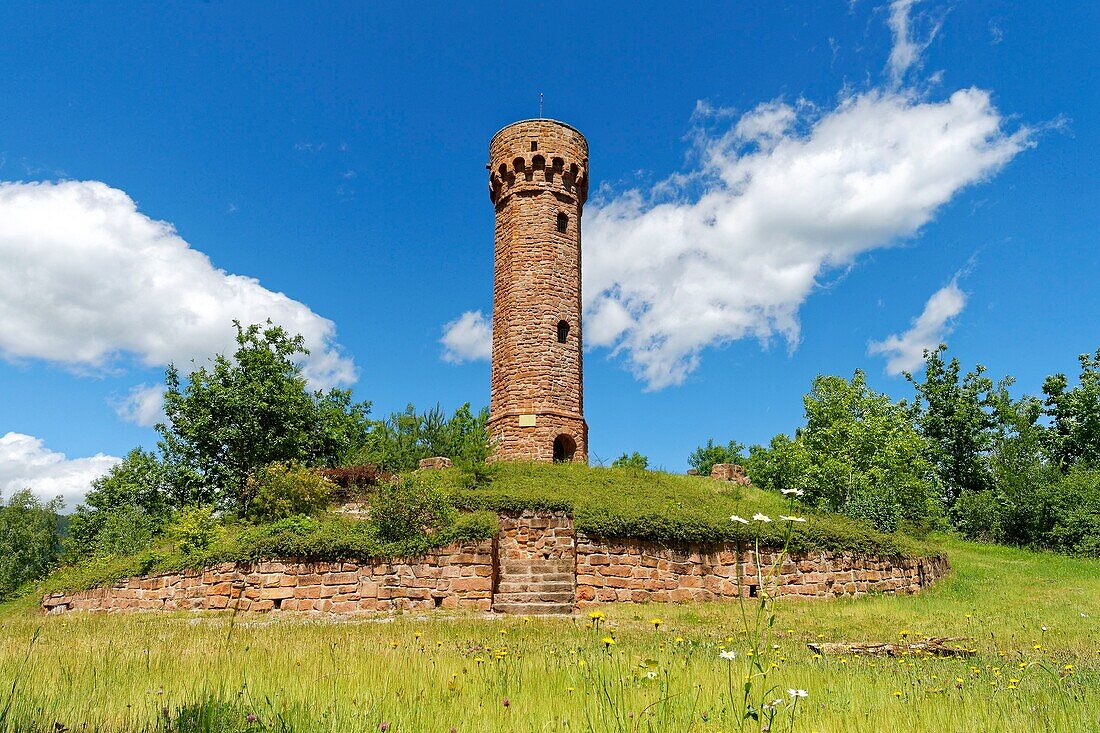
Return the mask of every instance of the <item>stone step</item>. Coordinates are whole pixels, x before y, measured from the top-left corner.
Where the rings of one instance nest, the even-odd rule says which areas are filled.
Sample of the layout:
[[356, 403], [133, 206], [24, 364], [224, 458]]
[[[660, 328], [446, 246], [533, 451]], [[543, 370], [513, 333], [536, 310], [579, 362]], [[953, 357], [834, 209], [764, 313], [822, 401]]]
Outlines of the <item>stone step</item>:
[[536, 602], [559, 603], [572, 605], [576, 597], [572, 589], [561, 591], [546, 591], [534, 589], [529, 591], [517, 592], [497, 593], [494, 597], [494, 606], [497, 601], [508, 603], [521, 603]]
[[573, 583], [575, 579], [574, 573], [570, 572], [526, 574], [517, 573], [501, 572], [500, 577], [501, 581], [506, 581], [519, 582], [531, 584], [548, 582], [553, 583]]
[[575, 571], [574, 561], [570, 558], [556, 561], [534, 561], [506, 560], [501, 562], [500, 571], [503, 576], [512, 574], [525, 576], [549, 574], [565, 574], [572, 575]]
[[573, 603], [520, 602], [498, 602], [494, 600], [493, 611], [497, 613], [532, 616], [547, 615], [571, 615], [573, 611]]
[[543, 592], [574, 592], [574, 584], [572, 579], [556, 581], [539, 581], [531, 582], [511, 578], [500, 581], [496, 590], [497, 593], [517, 593], [538, 591]]

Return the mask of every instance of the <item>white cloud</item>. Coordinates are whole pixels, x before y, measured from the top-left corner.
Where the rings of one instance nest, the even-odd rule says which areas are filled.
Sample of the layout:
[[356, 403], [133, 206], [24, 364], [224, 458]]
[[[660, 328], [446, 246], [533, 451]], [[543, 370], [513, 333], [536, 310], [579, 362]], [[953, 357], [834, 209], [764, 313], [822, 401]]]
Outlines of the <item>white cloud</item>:
[[90, 457], [67, 459], [65, 454], [49, 450], [41, 439], [11, 431], [0, 437], [0, 493], [7, 497], [17, 491], [28, 488], [45, 501], [60, 495], [65, 499], [67, 508], [71, 509], [79, 502], [90, 487], [93, 480], [104, 474], [113, 466], [120, 462], [120, 458], [100, 453]]
[[879, 342], [870, 342], [867, 353], [874, 355], [884, 355], [887, 359], [886, 369], [892, 376], [919, 368], [924, 363], [923, 352], [937, 347], [953, 329], [954, 319], [962, 312], [968, 298], [953, 279], [948, 285], [935, 292], [928, 300], [921, 314], [911, 322], [910, 328], [900, 335], [894, 334]]
[[164, 384], [148, 385], [143, 383], [132, 387], [124, 398], [111, 400], [111, 403], [119, 417], [126, 421], [145, 427], [152, 427], [161, 422], [167, 422], [164, 410], [164, 398], [167, 388]]
[[180, 364], [235, 350], [233, 318], [247, 324], [271, 319], [292, 333], [301, 333], [311, 353], [304, 362], [305, 374], [315, 388], [354, 383], [357, 369], [336, 343], [336, 325], [286, 295], [266, 289], [255, 279], [218, 270], [205, 254], [192, 248], [170, 224], [144, 216], [126, 193], [97, 181], [65, 181], [54, 183], [0, 183], [0, 354], [9, 359], [36, 358], [57, 362], [79, 371], [100, 371], [115, 368], [120, 357], [130, 355], [146, 366]]
[[823, 112], [804, 102], [792, 106], [777, 101], [758, 106], [723, 131], [705, 130], [696, 134], [700, 163], [693, 172], [674, 175], [647, 192], [629, 190], [591, 202], [585, 214], [584, 293], [587, 344], [609, 347], [626, 357], [633, 372], [653, 390], [680, 383], [698, 366], [702, 350], [749, 336], [766, 342], [778, 334], [793, 348], [800, 338], [798, 311], [825, 272], [851, 265], [859, 255], [913, 235], [961, 189], [989, 177], [1032, 143], [1029, 127], [1009, 131], [986, 90], [961, 89], [942, 101], [930, 101], [911, 91], [872, 90], [843, 97], [834, 108]]
[[481, 311], [466, 311], [457, 319], [446, 324], [443, 329], [444, 334], [440, 340], [444, 347], [442, 357], [444, 361], [455, 363], [479, 360], [488, 360], [491, 355], [492, 332], [490, 319], [486, 318]]
[[[942, 15], [938, 17], [930, 17], [924, 14], [918, 14], [915, 18], [911, 14], [912, 9], [921, 0], [893, 0], [890, 4], [887, 23], [893, 36], [893, 43], [888, 62], [888, 70], [895, 86], [900, 85], [909, 69], [919, 65], [921, 55], [932, 42], [942, 27]], [[923, 22], [927, 27], [922, 37], [919, 37], [913, 26], [918, 21]]]

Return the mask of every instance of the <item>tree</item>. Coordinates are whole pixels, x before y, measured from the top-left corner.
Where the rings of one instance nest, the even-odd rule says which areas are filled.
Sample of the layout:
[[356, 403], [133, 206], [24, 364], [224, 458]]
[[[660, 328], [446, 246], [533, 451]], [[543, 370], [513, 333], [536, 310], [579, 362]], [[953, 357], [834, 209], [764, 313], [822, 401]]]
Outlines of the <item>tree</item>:
[[1044, 404], [1046, 413], [1051, 419], [1051, 425], [1047, 437], [1047, 449], [1058, 466], [1065, 470], [1079, 464], [1091, 467], [1100, 466], [1100, 348], [1094, 355], [1082, 354], [1078, 357], [1081, 367], [1079, 385], [1070, 389], [1065, 375], [1060, 373], [1047, 377], [1042, 388], [1046, 397]]
[[631, 455], [624, 452], [621, 456], [613, 461], [612, 467], [639, 471], [643, 471], [647, 469], [648, 463], [648, 458], [636, 451]]
[[783, 434], [778, 434], [771, 439], [769, 446], [754, 445], [750, 447], [748, 458], [745, 465], [746, 471], [753, 484], [761, 488], [779, 491], [794, 489], [806, 491], [808, 471], [808, 459], [803, 442]]
[[469, 403], [465, 403], [449, 419], [438, 404], [426, 413], [419, 413], [411, 403], [404, 411], [391, 414], [388, 418], [370, 422], [366, 434], [358, 448], [352, 452], [349, 462], [374, 465], [386, 471], [397, 472], [415, 470], [420, 459], [441, 455], [466, 465], [481, 464], [487, 459], [489, 450], [487, 428], [488, 410], [484, 408], [475, 415], [471, 410]]
[[204, 366], [190, 373], [185, 386], [174, 364], [166, 371], [165, 413], [170, 423], [156, 426], [161, 436], [160, 446], [174, 486], [191, 503], [204, 503], [215, 498], [239, 510], [248, 507], [247, 479], [255, 470], [275, 462], [299, 462], [306, 465], [333, 466], [366, 435], [369, 403], [352, 403], [349, 391], [309, 392], [296, 358], [308, 354], [301, 336], [289, 336], [281, 327], [268, 323], [244, 328], [235, 321], [237, 349], [232, 358], [217, 354], [210, 368]]
[[28, 488], [15, 493], [5, 503], [0, 496], [0, 600], [4, 600], [24, 584], [44, 577], [56, 562], [60, 548], [57, 526], [62, 501], [59, 497], [45, 504], [36, 498]]
[[130, 549], [152, 535], [161, 525], [169, 512], [180, 505], [179, 497], [174, 494], [167, 470], [155, 454], [135, 447], [123, 461], [95, 480], [83, 503], [79, 505], [69, 520], [66, 544], [68, 554], [77, 558], [93, 554], [109, 554]]
[[708, 439], [706, 445], [698, 447], [689, 457], [689, 465], [698, 471], [700, 475], [709, 476], [712, 468], [715, 464], [728, 463], [743, 463], [745, 459], [743, 455], [744, 445], [732, 440], [725, 446], [715, 444], [713, 439]]
[[[997, 424], [994, 406], [994, 384], [985, 374], [985, 369], [981, 364], [960, 379], [961, 366], [957, 357], [946, 363], [942, 357], [948, 346], [941, 344], [935, 349], [924, 351], [925, 371], [923, 381], [917, 381], [910, 372], [905, 375], [915, 388], [917, 396], [914, 408], [917, 426], [929, 445], [928, 459], [933, 463], [948, 506], [952, 506], [962, 493], [986, 491], [992, 487], [992, 477], [987, 460], [997, 435]], [[1011, 384], [1011, 379], [1005, 379], [1000, 386], [1003, 391]]]
[[871, 520], [881, 529], [891, 529], [899, 516], [920, 520], [927, 513], [933, 468], [926, 458], [928, 450], [926, 442], [913, 426], [911, 409], [904, 402], [894, 403], [887, 396], [868, 388], [864, 372], [857, 370], [850, 381], [837, 376], [818, 376], [804, 399], [807, 422], [799, 437], [805, 454], [806, 472], [803, 481], [808, 499], [828, 508]]

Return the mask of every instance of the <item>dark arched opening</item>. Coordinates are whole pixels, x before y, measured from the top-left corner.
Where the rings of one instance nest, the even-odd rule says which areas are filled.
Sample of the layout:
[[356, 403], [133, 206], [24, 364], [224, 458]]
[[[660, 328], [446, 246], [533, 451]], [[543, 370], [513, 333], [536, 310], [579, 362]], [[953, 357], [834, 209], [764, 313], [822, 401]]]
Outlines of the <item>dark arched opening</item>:
[[566, 343], [568, 338], [569, 330], [569, 326], [568, 322], [564, 320], [560, 320], [557, 325], [557, 339], [559, 343]]
[[566, 233], [568, 228], [568, 224], [569, 218], [567, 214], [563, 213], [558, 213], [557, 218], [557, 231], [560, 233]]
[[553, 458], [554, 462], [572, 462], [577, 447], [575, 442], [569, 435], [563, 434], [555, 437], [553, 448]]

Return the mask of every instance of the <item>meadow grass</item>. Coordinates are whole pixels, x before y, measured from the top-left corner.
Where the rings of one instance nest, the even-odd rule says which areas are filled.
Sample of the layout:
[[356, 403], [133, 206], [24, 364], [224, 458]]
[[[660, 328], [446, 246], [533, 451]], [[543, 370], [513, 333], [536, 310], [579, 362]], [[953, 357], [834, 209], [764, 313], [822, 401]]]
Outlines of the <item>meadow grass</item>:
[[[601, 608], [605, 618], [530, 619], [436, 612], [334, 622], [287, 617], [198, 613], [40, 616], [30, 597], [0, 607], [0, 731], [381, 731], [760, 731], [760, 723], [740, 720], [741, 689], [753, 649], [767, 660], [769, 697], [778, 700], [773, 731], [845, 731], [1061, 731], [1072, 733], [1100, 730], [1100, 562], [945, 540], [955, 572], [917, 596], [876, 596], [840, 601], [777, 601], [773, 638], [764, 646], [744, 632], [738, 602], [683, 605], [612, 605]], [[893, 641], [906, 631], [909, 638], [964, 635], [978, 655], [967, 659], [816, 657], [806, 644], [817, 641]], [[806, 690], [806, 698], [792, 698], [787, 688]], [[730, 662], [718, 656], [723, 651], [739, 653]]]

